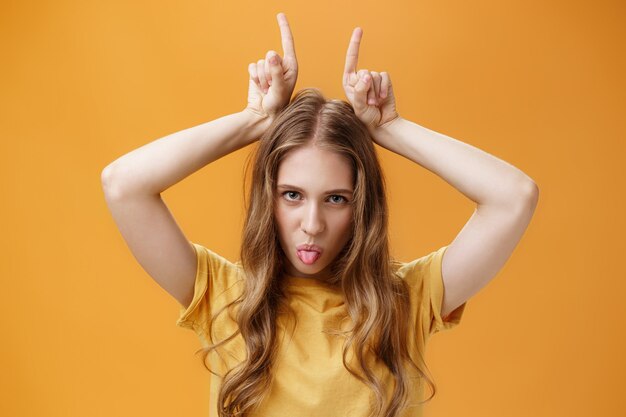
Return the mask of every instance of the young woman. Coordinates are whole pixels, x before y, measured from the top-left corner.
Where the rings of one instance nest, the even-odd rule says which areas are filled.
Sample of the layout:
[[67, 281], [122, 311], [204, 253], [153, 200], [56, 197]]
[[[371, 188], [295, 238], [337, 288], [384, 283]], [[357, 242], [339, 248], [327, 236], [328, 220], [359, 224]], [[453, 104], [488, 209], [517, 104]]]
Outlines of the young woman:
[[[538, 186], [520, 170], [474, 147], [418, 125], [399, 116], [389, 74], [356, 69], [362, 29], [354, 29], [347, 53], [343, 84], [349, 102], [325, 99], [317, 88], [302, 89], [292, 99], [298, 68], [292, 35], [285, 15], [278, 16], [284, 57], [270, 50], [264, 59], [250, 65], [248, 104], [244, 110], [154, 141], [119, 158], [104, 169], [102, 178], [107, 204], [132, 253], [151, 277], [180, 303], [178, 325], [195, 330], [203, 346], [204, 363], [212, 373], [210, 403], [215, 416], [419, 416], [425, 379], [436, 392], [424, 360], [425, 343], [432, 334], [459, 324], [468, 299], [486, 285], [505, 264], [528, 225], [538, 200]], [[477, 204], [474, 214], [452, 243], [410, 262], [395, 261], [389, 254], [385, 185], [374, 142], [415, 162], [441, 177]], [[202, 167], [257, 140], [239, 261], [233, 263], [205, 247], [186, 239], [159, 194]]]

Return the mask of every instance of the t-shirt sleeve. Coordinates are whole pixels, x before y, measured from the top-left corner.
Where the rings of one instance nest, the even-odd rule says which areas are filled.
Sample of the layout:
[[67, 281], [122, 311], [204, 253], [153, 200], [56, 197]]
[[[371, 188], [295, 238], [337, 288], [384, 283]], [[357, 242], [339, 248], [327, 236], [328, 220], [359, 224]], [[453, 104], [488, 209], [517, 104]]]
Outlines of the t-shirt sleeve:
[[203, 336], [208, 329], [208, 325], [213, 314], [231, 300], [234, 293], [233, 288], [239, 279], [240, 263], [233, 263], [220, 255], [201, 245], [192, 242], [197, 256], [197, 263], [193, 298], [188, 307], [178, 303], [179, 315], [176, 325], [180, 327], [188, 328]]
[[445, 317], [441, 316], [444, 293], [444, 288], [442, 270], [442, 262], [444, 254], [448, 247], [446, 245], [420, 258], [402, 265], [399, 270], [400, 274], [407, 280], [413, 291], [411, 299], [417, 304], [416, 315], [417, 324], [425, 335], [430, 336], [440, 331], [454, 328], [459, 324], [463, 315], [467, 302], [459, 306]]

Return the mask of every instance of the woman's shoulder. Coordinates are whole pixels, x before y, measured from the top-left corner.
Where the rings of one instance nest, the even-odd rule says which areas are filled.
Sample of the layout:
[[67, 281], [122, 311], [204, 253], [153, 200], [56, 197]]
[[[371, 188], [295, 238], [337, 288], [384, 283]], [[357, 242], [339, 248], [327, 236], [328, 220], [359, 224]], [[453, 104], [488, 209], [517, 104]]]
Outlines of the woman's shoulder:
[[391, 266], [393, 273], [403, 279], [412, 280], [418, 279], [429, 273], [434, 268], [436, 269], [441, 267], [442, 258], [447, 246], [446, 245], [419, 257], [409, 261], [401, 261], [397, 259], [391, 259]]
[[220, 253], [205, 246], [199, 243], [192, 242], [197, 254], [197, 274], [204, 275], [216, 285], [227, 287], [243, 279], [243, 268], [240, 260], [232, 261]]
[[223, 255], [218, 251], [211, 249], [204, 245], [200, 243], [195, 242], [191, 242], [193, 245], [198, 255], [199, 259], [201, 258], [214, 263], [221, 266], [231, 268], [237, 268], [241, 267], [241, 260], [232, 261]]

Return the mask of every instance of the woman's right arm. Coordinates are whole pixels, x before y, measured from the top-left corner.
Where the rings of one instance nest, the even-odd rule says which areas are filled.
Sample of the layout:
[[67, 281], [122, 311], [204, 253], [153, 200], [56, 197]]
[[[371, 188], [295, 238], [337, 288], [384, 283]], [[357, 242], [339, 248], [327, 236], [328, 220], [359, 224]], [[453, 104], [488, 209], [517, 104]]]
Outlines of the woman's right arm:
[[140, 194], [157, 195], [208, 164], [257, 140], [271, 123], [269, 116], [262, 116], [246, 109], [242, 111], [224, 116], [209, 122], [174, 133], [149, 143], [122, 156], [107, 166], [102, 173], [103, 183], [110, 194], [117, 197]]
[[194, 246], [185, 236], [159, 194], [206, 165], [259, 139], [279, 113], [289, 102], [296, 83], [298, 70], [293, 39], [286, 17], [282, 12], [276, 16], [280, 28], [284, 57], [270, 50], [265, 58], [249, 65], [248, 103], [244, 110], [158, 139], [122, 156], [107, 166], [102, 172], [101, 176], [106, 202], [121, 233], [134, 256], [147, 273], [182, 305], [188, 307], [193, 298], [197, 261]]
[[101, 177], [106, 202], [117, 226], [133, 255], [147, 273], [182, 305], [188, 306], [193, 297], [194, 285], [197, 264], [195, 250], [183, 233], [160, 195], [166, 189], [208, 164], [257, 140], [270, 123], [269, 119], [248, 110], [243, 110], [191, 128], [174, 133], [149, 143], [122, 156], [103, 169]]

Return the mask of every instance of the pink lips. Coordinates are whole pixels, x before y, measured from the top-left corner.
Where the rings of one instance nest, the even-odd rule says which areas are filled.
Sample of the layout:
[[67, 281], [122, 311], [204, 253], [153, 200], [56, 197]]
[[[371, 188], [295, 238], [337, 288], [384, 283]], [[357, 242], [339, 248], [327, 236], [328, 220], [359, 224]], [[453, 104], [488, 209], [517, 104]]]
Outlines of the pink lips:
[[321, 257], [322, 250], [318, 245], [312, 245], [305, 244], [297, 246], [297, 254], [300, 260], [307, 265], [311, 265], [317, 261]]
[[315, 251], [320, 253], [322, 252], [322, 248], [316, 245], [310, 244], [300, 244], [302, 245], [298, 245], [296, 249], [298, 250]]

